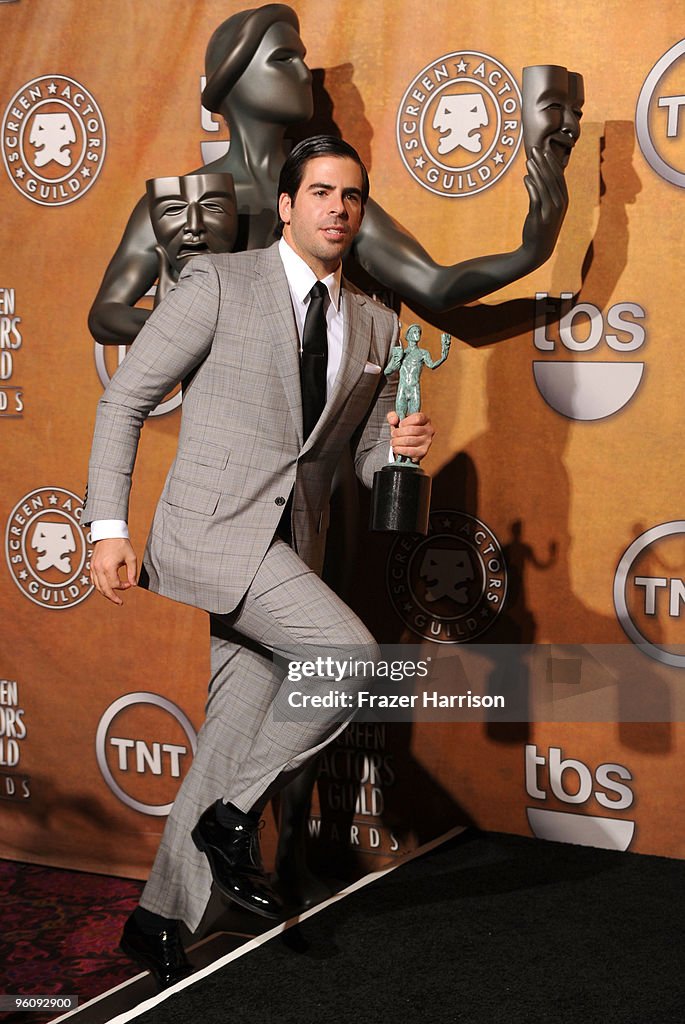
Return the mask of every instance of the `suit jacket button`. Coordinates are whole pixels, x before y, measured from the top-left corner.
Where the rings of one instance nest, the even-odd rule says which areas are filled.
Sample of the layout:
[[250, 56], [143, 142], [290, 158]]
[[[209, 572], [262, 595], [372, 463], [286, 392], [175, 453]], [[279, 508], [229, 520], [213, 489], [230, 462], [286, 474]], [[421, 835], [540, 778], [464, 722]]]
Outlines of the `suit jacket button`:
[[281, 506], [285, 505], [286, 501], [285, 497], [280, 496], [275, 499], [275, 504], [279, 506]]

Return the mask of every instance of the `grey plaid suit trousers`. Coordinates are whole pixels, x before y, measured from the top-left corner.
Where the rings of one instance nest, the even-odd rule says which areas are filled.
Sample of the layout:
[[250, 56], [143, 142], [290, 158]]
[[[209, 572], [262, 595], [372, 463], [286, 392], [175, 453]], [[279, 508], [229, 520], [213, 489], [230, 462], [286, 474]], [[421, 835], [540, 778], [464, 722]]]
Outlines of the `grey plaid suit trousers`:
[[[341, 720], [341, 710], [333, 710], [328, 721], [318, 713], [315, 721], [287, 724], [273, 720], [273, 711], [290, 688], [269, 656], [272, 649], [294, 652], [302, 658], [326, 657], [371, 659], [378, 656], [375, 641], [361, 621], [282, 540], [278, 539], [272, 545], [236, 614], [211, 616], [211, 676], [205, 721], [199, 734], [197, 752], [171, 811], [149, 879], [140, 902], [147, 909], [168, 918], [183, 920], [192, 931], [198, 927], [210, 896], [212, 879], [205, 856], [196, 849], [189, 835], [202, 811], [218, 798], [226, 798], [245, 811], [252, 807], [282, 772], [298, 768], [342, 731], [350, 717]], [[336, 688], [354, 689], [354, 682], [344, 679], [335, 683]]]

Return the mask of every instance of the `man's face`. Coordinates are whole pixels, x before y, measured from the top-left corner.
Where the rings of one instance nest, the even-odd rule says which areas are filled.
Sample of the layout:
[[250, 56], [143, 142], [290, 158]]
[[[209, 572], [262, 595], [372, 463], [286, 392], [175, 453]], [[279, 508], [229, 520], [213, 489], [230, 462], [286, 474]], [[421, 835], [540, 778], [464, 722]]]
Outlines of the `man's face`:
[[166, 252], [172, 266], [178, 273], [188, 257], [207, 252], [218, 253], [231, 251], [235, 242], [238, 225], [235, 195], [232, 176], [225, 174], [201, 174], [176, 177], [150, 179], [147, 184], [149, 211], [156, 239]]
[[279, 197], [279, 214], [284, 223], [283, 236], [288, 243], [309, 266], [318, 277], [325, 277], [337, 268], [343, 255], [358, 233], [363, 216], [361, 168], [350, 157], [322, 156], [309, 160], [305, 166], [302, 181], [293, 201], [286, 192]]
[[580, 135], [580, 123], [584, 98], [582, 75], [568, 72], [566, 68], [552, 65], [542, 65], [523, 68], [523, 126], [525, 151], [529, 156], [533, 147], [551, 152], [563, 169], [567, 166], [571, 152]]

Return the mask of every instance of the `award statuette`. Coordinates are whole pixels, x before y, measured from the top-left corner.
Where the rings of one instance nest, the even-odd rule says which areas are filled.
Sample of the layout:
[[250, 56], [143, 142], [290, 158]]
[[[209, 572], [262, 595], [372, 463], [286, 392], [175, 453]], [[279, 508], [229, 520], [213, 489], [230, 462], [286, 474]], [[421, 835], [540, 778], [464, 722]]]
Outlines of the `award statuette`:
[[[390, 463], [374, 474], [370, 529], [376, 532], [427, 533], [428, 529], [431, 487], [431, 478], [408, 456], [399, 455]], [[424, 366], [434, 370], [445, 361], [449, 352], [452, 337], [444, 332], [441, 336], [441, 357], [435, 362], [427, 349], [419, 347], [422, 332], [419, 325], [413, 324], [408, 329], [405, 336], [407, 343], [406, 349], [400, 344], [392, 349], [390, 360], [384, 371], [386, 376], [399, 369], [399, 383], [395, 408], [400, 420], [413, 413], [419, 412], [421, 407], [420, 378]]]

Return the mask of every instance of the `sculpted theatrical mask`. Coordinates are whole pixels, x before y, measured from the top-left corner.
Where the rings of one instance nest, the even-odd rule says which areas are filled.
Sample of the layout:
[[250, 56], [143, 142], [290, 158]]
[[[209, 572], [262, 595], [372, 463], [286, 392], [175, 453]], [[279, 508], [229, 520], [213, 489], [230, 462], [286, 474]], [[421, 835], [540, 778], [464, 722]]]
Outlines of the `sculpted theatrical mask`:
[[219, 253], [232, 251], [236, 238], [238, 225], [235, 192], [231, 174], [199, 174], [180, 177], [152, 178], [146, 183], [150, 218], [156, 239], [166, 255], [170, 265], [177, 276], [188, 258], [203, 253]]
[[538, 65], [524, 68], [522, 80], [523, 115], [523, 129], [524, 145], [527, 156], [531, 155], [533, 148], [552, 153], [562, 168], [566, 168], [573, 148], [580, 135], [580, 123], [584, 101], [584, 86], [582, 76], [561, 66], [551, 65]]

